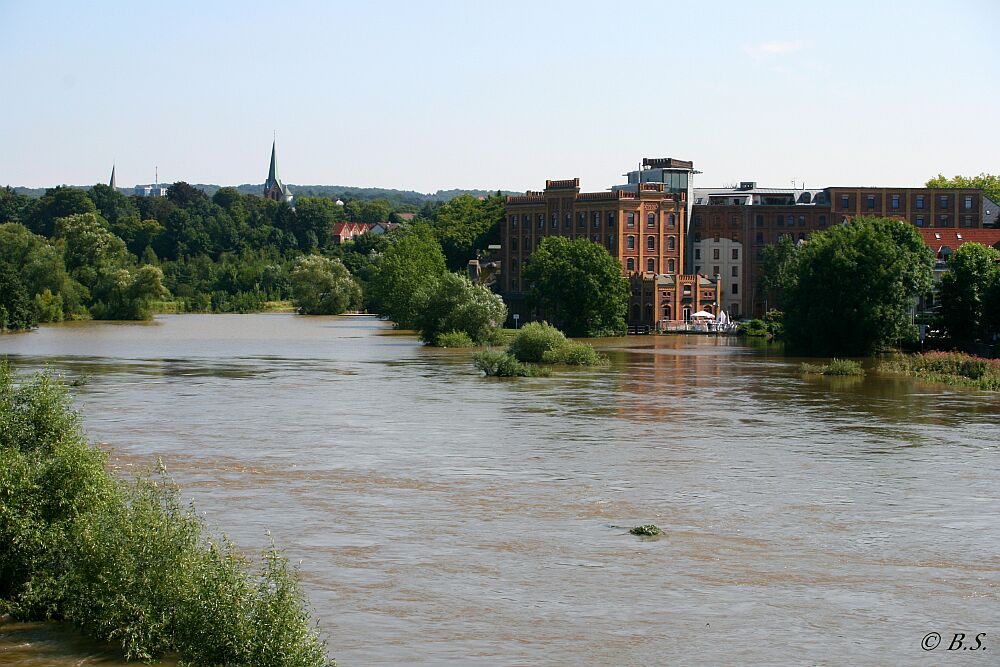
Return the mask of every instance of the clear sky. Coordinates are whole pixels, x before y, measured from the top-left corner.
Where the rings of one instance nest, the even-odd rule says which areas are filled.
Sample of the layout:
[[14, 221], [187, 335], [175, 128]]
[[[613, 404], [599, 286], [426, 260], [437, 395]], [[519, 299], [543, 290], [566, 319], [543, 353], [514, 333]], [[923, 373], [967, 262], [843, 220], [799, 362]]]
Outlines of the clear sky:
[[0, 56], [4, 81], [0, 103], [0, 183], [33, 187], [106, 181], [115, 161], [119, 185], [151, 182], [157, 165], [162, 180], [225, 184], [260, 183], [266, 178], [272, 132], [277, 131], [280, 175], [288, 183], [375, 186], [428, 191], [452, 188], [542, 189], [546, 178], [581, 177], [584, 190], [605, 190], [645, 156], [690, 159], [703, 173], [695, 183], [714, 186], [745, 179], [772, 186], [883, 185], [919, 185], [934, 174], [1000, 173], [1000, 0], [781, 2], [561, 2], [551, 1], [207, 2], [133, 3], [0, 0]]

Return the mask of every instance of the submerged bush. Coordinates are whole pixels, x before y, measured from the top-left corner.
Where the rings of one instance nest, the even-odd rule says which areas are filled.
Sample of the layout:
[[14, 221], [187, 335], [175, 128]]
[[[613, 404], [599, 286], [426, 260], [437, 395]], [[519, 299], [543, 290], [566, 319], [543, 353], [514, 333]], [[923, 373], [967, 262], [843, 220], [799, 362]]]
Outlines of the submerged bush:
[[653, 524], [647, 524], [634, 527], [628, 530], [631, 535], [645, 536], [654, 536], [659, 535], [663, 532], [659, 527]]
[[859, 362], [851, 360], [845, 360], [833, 358], [830, 363], [825, 365], [819, 364], [803, 363], [800, 368], [801, 372], [808, 374], [820, 374], [830, 376], [861, 376], [865, 375], [865, 370]]
[[451, 332], [442, 333], [437, 336], [435, 343], [436, 347], [449, 348], [464, 348], [475, 347], [475, 343], [468, 334], [462, 331], [449, 331]]
[[212, 540], [192, 507], [183, 507], [177, 487], [163, 474], [127, 482], [105, 472], [106, 455], [86, 442], [78, 416], [71, 410], [66, 389], [47, 374], [20, 384], [7, 364], [0, 364], [0, 606], [22, 620], [67, 620], [93, 638], [118, 644], [127, 659], [151, 660], [172, 652], [184, 663], [196, 665], [264, 665], [304, 667], [330, 665], [324, 645], [310, 621], [294, 572], [272, 546], [258, 571], [226, 540]]
[[608, 364], [607, 358], [595, 351], [592, 345], [566, 341], [563, 345], [543, 353], [542, 358], [543, 363], [591, 366], [598, 365]]
[[735, 333], [740, 336], [751, 337], [767, 337], [769, 334], [767, 325], [762, 319], [751, 319], [740, 323]]
[[564, 346], [567, 342], [565, 335], [557, 328], [544, 322], [533, 322], [525, 325], [518, 331], [508, 349], [508, 353], [514, 356], [518, 360], [524, 362], [541, 362], [545, 353]]
[[495, 350], [487, 349], [474, 355], [473, 360], [476, 367], [488, 376], [503, 377], [528, 377], [544, 375], [544, 371], [528, 364], [524, 364], [517, 360], [513, 355]]

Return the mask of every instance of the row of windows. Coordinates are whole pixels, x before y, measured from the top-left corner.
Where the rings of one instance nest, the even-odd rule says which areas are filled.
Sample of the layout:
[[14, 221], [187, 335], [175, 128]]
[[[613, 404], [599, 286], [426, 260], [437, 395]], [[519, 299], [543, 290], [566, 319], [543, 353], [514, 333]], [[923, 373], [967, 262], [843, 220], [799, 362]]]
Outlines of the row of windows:
[[[530, 252], [532, 249], [532, 237], [525, 237], [523, 240], [523, 248], [524, 252]], [[604, 240], [604, 245], [610, 249], [616, 244], [616, 236], [607, 236]], [[509, 240], [511, 252], [517, 252], [520, 244], [518, 238], [513, 238]], [[600, 234], [594, 234], [590, 236], [590, 240], [598, 244], [602, 244], [602, 238]], [[575, 238], [587, 238], [584, 234]]]
[[[646, 261], [646, 271], [654, 274], [657, 270], [657, 261], [653, 258], [648, 258]], [[631, 257], [626, 259], [626, 270], [633, 273], [636, 269], [636, 259]], [[666, 273], [670, 274], [675, 273], [675, 269], [676, 267], [674, 259], [667, 259]]]
[[[737, 266], [733, 266], [731, 269], [731, 277], [735, 278], [739, 278], [739, 271]], [[712, 267], [712, 271], [710, 275], [715, 276], [720, 275], [720, 266], [716, 265]], [[700, 265], [695, 265], [695, 273], [700, 273], [702, 268]]]
[[[865, 196], [865, 205], [868, 210], [872, 210], [876, 209], [877, 195], [870, 194]], [[892, 210], [899, 210], [901, 207], [901, 196], [897, 194], [890, 195], [890, 201], [889, 205]], [[938, 207], [942, 209], [948, 209], [950, 205], [951, 195], [938, 195]], [[916, 195], [914, 203], [916, 209], [926, 209], [926, 195]], [[970, 195], [965, 195], [962, 202], [964, 210], [972, 210], [974, 197]], [[851, 196], [846, 194], [840, 195], [840, 205], [842, 209], [846, 209], [850, 208]]]
[[[739, 248], [733, 248], [731, 251], [731, 256], [732, 260], [739, 260]], [[713, 259], [718, 260], [720, 259], [720, 248], [713, 248]], [[694, 259], [701, 259], [701, 249], [697, 247], [694, 251]]]
[[[779, 233], [776, 237], [776, 242], [780, 242], [781, 239], [786, 237], [793, 241], [797, 239], [794, 233]], [[761, 232], [757, 232], [755, 240], [756, 244], [765, 244], [765, 235]], [[805, 233], [799, 231], [797, 238], [799, 240], [805, 240]]]
[[[529, 227], [533, 218], [530, 214], [508, 216], [511, 229], [516, 229], [521, 225]], [[594, 228], [600, 228], [602, 219], [602, 212], [596, 211], [590, 214], [589, 218]], [[657, 224], [657, 213], [651, 211], [647, 216], [647, 228], [655, 228]], [[584, 212], [578, 212], [577, 217], [577, 226], [582, 228], [587, 225], [588, 215]], [[628, 227], [634, 228], [636, 223], [636, 212], [626, 212], [626, 223]], [[672, 228], [676, 226], [676, 216], [672, 213], [665, 215], [665, 227]], [[617, 220], [617, 212], [609, 211], [606, 215], [606, 220], [609, 227], [613, 227]], [[538, 229], [545, 229], [546, 216], [540, 213], [535, 216], [536, 225]], [[572, 228], [572, 213], [566, 212], [563, 218], [563, 228]], [[558, 213], [551, 213], [549, 219], [550, 227], [554, 229], [559, 227]]]
[[[935, 227], [949, 227], [953, 226], [951, 219], [949, 215], [938, 215]], [[924, 227], [932, 220], [929, 216], [925, 218], [925, 216], [916, 216], [915, 221], [915, 226], [920, 227]], [[974, 227], [973, 217], [971, 216], [963, 216], [961, 220], [961, 227]]]
[[[636, 237], [632, 235], [626, 236], [626, 249], [631, 250], [636, 250]], [[647, 250], [656, 250], [656, 237], [651, 235], [646, 238], [646, 246]], [[666, 250], [671, 251], [676, 250], [676, 236], [667, 237]], [[530, 252], [532, 245], [532, 241], [530, 236], [523, 237], [523, 249]], [[509, 240], [511, 251], [517, 252], [519, 244], [519, 239], [515, 237]], [[615, 241], [615, 236], [610, 236], [606, 239], [609, 247], [614, 245]], [[596, 234], [591, 236], [591, 240], [597, 242], [601, 242], [601, 236]]]

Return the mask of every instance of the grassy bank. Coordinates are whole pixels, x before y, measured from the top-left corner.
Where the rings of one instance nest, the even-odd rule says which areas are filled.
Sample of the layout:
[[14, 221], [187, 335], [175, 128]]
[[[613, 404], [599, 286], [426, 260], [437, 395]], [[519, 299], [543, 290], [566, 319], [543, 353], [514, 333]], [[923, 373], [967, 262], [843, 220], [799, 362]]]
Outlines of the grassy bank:
[[993, 391], [1000, 391], [1000, 360], [991, 360], [960, 353], [948, 352], [928, 352], [930, 353], [897, 356], [880, 362], [878, 368], [880, 372], [900, 374], [926, 381]]
[[828, 364], [821, 364], [803, 363], [800, 367], [800, 371], [805, 374], [818, 374], [830, 376], [865, 376], [865, 370], [859, 362], [852, 360], [846, 360], [833, 358]]
[[0, 615], [7, 614], [18, 620], [53, 620], [71, 623], [89, 637], [119, 645], [126, 659], [150, 661], [169, 654], [190, 665], [269, 665], [277, 667], [319, 667], [333, 664], [308, 615], [295, 572], [274, 547], [254, 563], [245, 557], [226, 539], [209, 535], [193, 508], [183, 503], [178, 489], [162, 470], [130, 481], [106, 472], [107, 455], [87, 442], [65, 386], [51, 376], [17, 377], [5, 362], [0, 365]]

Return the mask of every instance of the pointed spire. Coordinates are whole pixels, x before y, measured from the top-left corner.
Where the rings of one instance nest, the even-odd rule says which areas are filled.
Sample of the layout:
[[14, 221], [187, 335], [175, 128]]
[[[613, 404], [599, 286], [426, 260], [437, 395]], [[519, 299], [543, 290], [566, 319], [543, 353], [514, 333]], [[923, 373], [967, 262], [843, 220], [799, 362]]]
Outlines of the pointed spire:
[[276, 139], [274, 139], [272, 145], [272, 151], [268, 179], [268, 184], [273, 184], [278, 182], [276, 155]]
[[111, 174], [110, 182], [109, 185], [112, 190], [116, 190], [115, 166], [113, 162], [113, 168]]

